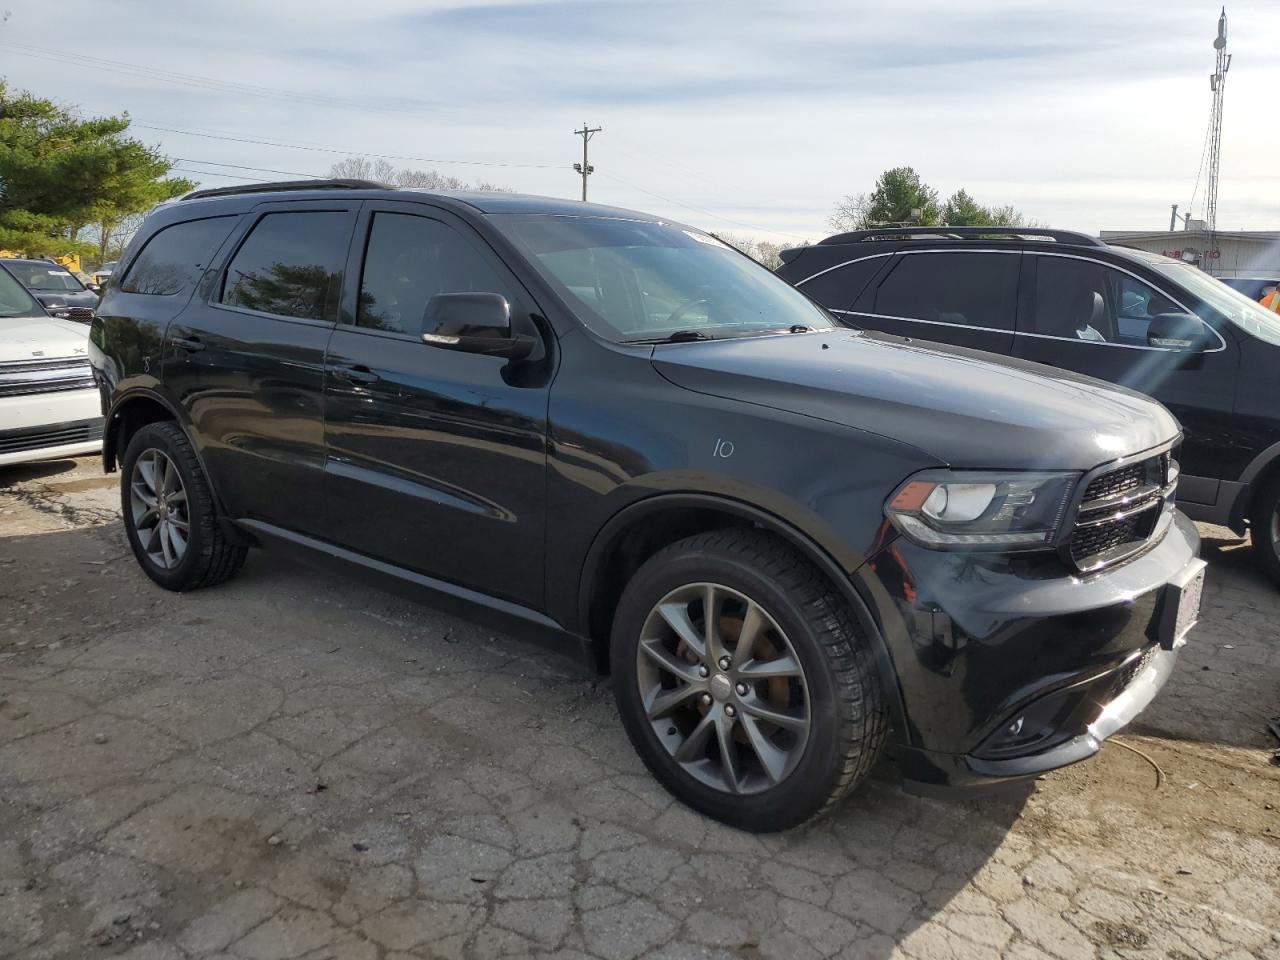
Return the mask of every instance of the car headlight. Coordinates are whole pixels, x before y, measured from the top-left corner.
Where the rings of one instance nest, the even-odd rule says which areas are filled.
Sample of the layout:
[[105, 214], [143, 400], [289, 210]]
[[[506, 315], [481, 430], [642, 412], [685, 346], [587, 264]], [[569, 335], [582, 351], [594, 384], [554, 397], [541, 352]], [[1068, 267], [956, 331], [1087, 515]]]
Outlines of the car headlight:
[[1070, 495], [1080, 474], [930, 470], [912, 476], [893, 494], [886, 507], [886, 515], [904, 535], [923, 546], [941, 549], [976, 549], [1027, 550], [1042, 549], [1052, 544], [1068, 507]]

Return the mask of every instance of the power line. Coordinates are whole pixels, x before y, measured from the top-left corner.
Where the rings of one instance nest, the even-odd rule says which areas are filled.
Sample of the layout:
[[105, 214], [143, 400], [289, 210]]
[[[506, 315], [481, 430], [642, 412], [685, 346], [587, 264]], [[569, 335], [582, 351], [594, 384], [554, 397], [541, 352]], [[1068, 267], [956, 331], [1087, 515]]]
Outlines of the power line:
[[347, 99], [310, 94], [192, 74], [181, 73], [129, 62], [112, 60], [81, 53], [0, 41], [0, 46], [22, 56], [45, 61], [98, 70], [110, 73], [217, 92], [228, 92], [264, 98], [359, 109], [376, 109], [395, 110], [387, 105], [371, 105]]
[[458, 165], [537, 169], [564, 169], [564, 164], [527, 163], [500, 161], [462, 160], [376, 153], [355, 149], [308, 145], [197, 131], [148, 123], [130, 119], [130, 125], [138, 128], [228, 142], [252, 144], [346, 156], [358, 155], [380, 159], [408, 161], [446, 165]]
[[226, 168], [268, 173], [306, 178], [323, 179], [326, 175], [243, 165], [179, 157], [167, 158], [177, 163], [192, 163], [209, 166], [226, 167]]

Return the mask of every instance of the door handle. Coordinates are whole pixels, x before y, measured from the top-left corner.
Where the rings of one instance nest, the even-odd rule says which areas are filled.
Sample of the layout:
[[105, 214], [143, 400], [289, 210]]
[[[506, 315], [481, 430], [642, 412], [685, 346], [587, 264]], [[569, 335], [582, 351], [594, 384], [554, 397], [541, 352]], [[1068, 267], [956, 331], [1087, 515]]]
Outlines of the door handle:
[[175, 346], [188, 352], [197, 352], [205, 349], [205, 345], [197, 338], [186, 338], [174, 337], [170, 340]]
[[338, 379], [357, 385], [368, 385], [379, 381], [380, 377], [368, 368], [360, 365], [353, 366], [336, 366], [330, 367], [331, 374]]

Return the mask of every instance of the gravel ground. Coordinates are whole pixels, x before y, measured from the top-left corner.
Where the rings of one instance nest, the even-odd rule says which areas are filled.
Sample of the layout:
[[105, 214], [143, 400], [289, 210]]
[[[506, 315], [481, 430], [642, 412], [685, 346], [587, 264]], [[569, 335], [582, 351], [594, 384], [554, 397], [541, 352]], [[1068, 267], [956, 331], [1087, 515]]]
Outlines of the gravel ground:
[[908, 958], [1280, 958], [1280, 776], [1265, 720], [1280, 713], [1280, 594], [1251, 570], [1245, 546], [1226, 530], [1203, 528], [1210, 567], [1203, 619], [1169, 686], [1141, 720], [1092, 761], [1054, 774], [1013, 795], [963, 802], [930, 801], [903, 794], [888, 763], [833, 816], [811, 828], [760, 838], [719, 826], [677, 805], [647, 776], [617, 724], [607, 683], [506, 634], [276, 555], [254, 553], [240, 578], [218, 589], [177, 596], [154, 587], [133, 564], [118, 519], [116, 481], [89, 459], [0, 470], [0, 957], [263, 958], [545, 957]]

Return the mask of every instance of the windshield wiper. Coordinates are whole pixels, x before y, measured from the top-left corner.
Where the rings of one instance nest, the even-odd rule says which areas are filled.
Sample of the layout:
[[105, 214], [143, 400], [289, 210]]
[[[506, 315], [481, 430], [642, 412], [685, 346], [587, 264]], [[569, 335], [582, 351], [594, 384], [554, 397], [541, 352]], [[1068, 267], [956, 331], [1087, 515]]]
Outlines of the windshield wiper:
[[625, 342], [632, 343], [673, 343], [711, 340], [716, 339], [701, 331], [693, 329], [676, 331], [664, 337], [656, 338], [633, 339]]

